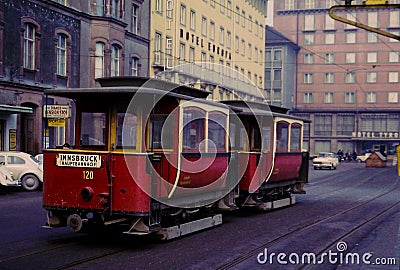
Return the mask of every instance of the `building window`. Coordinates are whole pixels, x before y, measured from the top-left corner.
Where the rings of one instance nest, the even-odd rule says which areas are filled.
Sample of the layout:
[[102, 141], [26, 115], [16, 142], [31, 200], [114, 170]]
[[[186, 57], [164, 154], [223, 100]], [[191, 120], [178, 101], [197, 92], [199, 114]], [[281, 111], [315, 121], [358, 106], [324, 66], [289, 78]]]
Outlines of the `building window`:
[[325, 64], [334, 64], [335, 60], [334, 59], [335, 54], [333, 53], [326, 53], [325, 56]]
[[325, 17], [325, 30], [335, 30], [335, 21], [328, 15], [330, 14], [326, 14]]
[[374, 11], [375, 12], [368, 12], [367, 15], [367, 24], [368, 26], [378, 28], [378, 13]]
[[332, 72], [328, 72], [324, 74], [324, 83], [329, 84], [333, 84], [334, 82], [334, 73]]
[[347, 136], [351, 136], [354, 131], [355, 123], [355, 119], [354, 115], [344, 115], [338, 114], [337, 117], [337, 127], [336, 125], [337, 131], [337, 135]]
[[377, 81], [377, 73], [375, 72], [367, 72], [367, 83], [376, 83]]
[[244, 29], [245, 28], [246, 16], [244, 9], [243, 11], [242, 9], [241, 15], [242, 14], [241, 21], [241, 25]]
[[376, 103], [376, 93], [374, 92], [369, 92], [367, 93], [366, 94], [366, 102], [369, 103]]
[[253, 16], [249, 15], [248, 20], [248, 29], [251, 33], [252, 31], [252, 23], [253, 25], [252, 17]]
[[314, 43], [314, 35], [315, 37], [314, 33], [305, 33], [304, 36], [304, 45], [313, 45]]
[[252, 57], [252, 44], [249, 43], [248, 45], [248, 49], [247, 53], [248, 55], [248, 59], [250, 59], [251, 61]]
[[346, 63], [355, 63], [356, 61], [356, 54], [354, 53], [346, 53]]
[[345, 103], [348, 104], [354, 104], [355, 102], [355, 93], [353, 92], [346, 92], [345, 95]]
[[244, 57], [245, 53], [245, 41], [243, 38], [241, 41], [241, 55], [243, 55]]
[[155, 64], [161, 64], [161, 47], [162, 37], [160, 33], [155, 33], [155, 51], [155, 56], [154, 58]]
[[330, 115], [315, 115], [314, 120], [314, 135], [321, 136], [331, 136], [332, 134], [332, 116]]
[[220, 12], [224, 14], [225, 12], [225, 0], [220, 0]]
[[190, 10], [190, 28], [191, 30], [195, 30], [196, 28], [196, 12], [194, 10]]
[[23, 67], [31, 70], [35, 69], [35, 59], [36, 39], [36, 28], [33, 24], [27, 23], [25, 23], [24, 28], [24, 50]]
[[304, 64], [313, 64], [314, 62], [314, 53], [305, 53], [304, 56]]
[[332, 92], [326, 92], [328, 93], [324, 93], [324, 103], [329, 104], [335, 103], [334, 102], [334, 93]]
[[354, 71], [349, 71], [347, 72], [346, 73], [345, 78], [345, 82], [348, 83], [355, 83], [356, 79], [356, 75]]
[[114, 18], [119, 19], [120, 17], [120, 4], [119, 0], [112, 0], [111, 7], [111, 16]]
[[314, 9], [315, 7], [315, 0], [305, 0], [305, 9]]
[[138, 20], [139, 18], [139, 6], [138, 6], [134, 4], [132, 6], [132, 33], [134, 34], [138, 34], [139, 28]]
[[334, 44], [335, 42], [335, 33], [329, 32], [327, 33], [325, 33], [325, 44]]
[[389, 14], [389, 27], [394, 27], [399, 28], [400, 26], [400, 12], [398, 11], [390, 11]]
[[184, 43], [180, 43], [179, 50], [179, 58], [180, 64], [184, 64], [186, 55], [185, 54], [186, 47]]
[[313, 93], [309, 92], [305, 93], [304, 92], [303, 98], [303, 102], [309, 104], [313, 103]]
[[376, 63], [377, 61], [377, 53], [375, 52], [368, 52], [367, 55], [367, 63]]
[[356, 32], [354, 31], [350, 32], [346, 32], [346, 43], [348, 44], [352, 44], [356, 43]]
[[181, 3], [180, 10], [180, 24], [182, 25], [186, 25], [186, 6], [182, 4]]
[[398, 83], [399, 81], [399, 72], [389, 72], [388, 75], [388, 82], [391, 83]]
[[388, 95], [388, 103], [398, 103], [398, 92], [389, 92]]
[[231, 36], [232, 36], [230, 31], [227, 31], [226, 42], [226, 46], [229, 50], [231, 47], [231, 38], [232, 40]]
[[284, 0], [284, 9], [287, 10], [293, 10], [295, 9], [294, 0]]
[[131, 62], [131, 76], [138, 76], [139, 74], [138, 65], [139, 67], [139, 58], [137, 57], [132, 57]]
[[370, 43], [377, 43], [378, 41], [378, 35], [379, 34], [375, 33], [368, 32], [367, 35], [367, 42]]
[[224, 45], [225, 37], [225, 31], [223, 27], [220, 27], [219, 41], [220, 45]]
[[[352, 21], [357, 21], [355, 22], [359, 21], [357, 19], [357, 13], [355, 12], [346, 12], [346, 19]], [[357, 27], [349, 24], [345, 24], [345, 29], [357, 29]]]
[[313, 82], [313, 73], [304, 73], [304, 84], [312, 84]]
[[[394, 43], [400, 42], [399, 41], [399, 40], [391, 38], [389, 38], [389, 42]], [[400, 35], [400, 32], [398, 31], [388, 31], [391, 33], [398, 36]]]
[[99, 78], [104, 77], [104, 51], [105, 47], [104, 43], [100, 42], [98, 42], [96, 43], [95, 56], [95, 78]]
[[104, 16], [105, 12], [104, 14], [104, 1], [106, 0], [96, 0], [96, 15], [99, 16]]
[[156, 12], [162, 14], [162, 4], [163, 0], [155, 0], [155, 8]]
[[215, 39], [215, 23], [212, 21], [210, 21], [210, 39], [213, 40]]
[[119, 76], [120, 74], [121, 53], [121, 48], [116, 45], [112, 45], [111, 56], [111, 76]]
[[389, 52], [389, 62], [394, 63], [400, 62], [399, 61], [399, 52], [395, 51], [396, 52]]
[[304, 17], [304, 30], [307, 31], [314, 31], [315, 29], [315, 16], [312, 14], [306, 14]]
[[207, 36], [207, 18], [203, 16], [202, 17], [202, 22], [201, 31], [203, 36]]
[[235, 21], [238, 25], [239, 23], [240, 13], [240, 9], [237, 5], [235, 9], [236, 10], [235, 15]]
[[57, 75], [64, 76], [66, 76], [67, 66], [67, 36], [64, 34], [58, 34], [57, 37], [57, 71]]
[[230, 18], [231, 18], [232, 14], [232, 2], [233, 1], [229, 0], [227, 2], [227, 17]]

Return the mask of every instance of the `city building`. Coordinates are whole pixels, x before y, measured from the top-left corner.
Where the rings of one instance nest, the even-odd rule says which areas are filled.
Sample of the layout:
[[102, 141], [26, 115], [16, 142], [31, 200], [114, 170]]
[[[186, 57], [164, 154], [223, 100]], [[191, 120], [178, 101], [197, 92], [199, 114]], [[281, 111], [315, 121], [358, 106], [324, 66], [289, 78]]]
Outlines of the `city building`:
[[264, 73], [265, 29], [264, 25], [267, 8], [267, 0], [201, 0], [197, 1], [181, 0], [153, 0], [151, 7], [150, 77], [156, 77], [177, 83], [190, 85], [211, 92], [210, 99], [219, 100], [233, 99], [256, 100], [262, 101], [264, 97], [262, 91], [264, 87]]
[[296, 43], [284, 36], [273, 28], [267, 25], [266, 27], [265, 60], [265, 95], [269, 105], [271, 105], [284, 107], [290, 109], [294, 109], [294, 97], [296, 93], [296, 87], [297, 83], [296, 79], [297, 63], [297, 54], [300, 48]]
[[[344, 1], [288, 0], [274, 0], [273, 28], [301, 47], [297, 55], [297, 86], [292, 113], [312, 120], [310, 139], [306, 141], [312, 154], [324, 151], [336, 152], [340, 149], [346, 152], [363, 152], [378, 151], [384, 154], [393, 154], [400, 141], [399, 64], [400, 41], [330, 19], [328, 12], [331, 6], [344, 3]], [[336, 13], [339, 16], [400, 35], [400, 11], [396, 9], [360, 9], [356, 11], [351, 9]], [[355, 0], [351, 4], [362, 4], [362, 0]], [[392, 4], [399, 3], [399, 1], [388, 1]]]
[[[43, 95], [45, 88], [90, 87], [96, 86], [95, 78], [113, 76], [149, 76], [149, 33], [150, 1], [138, 0], [94, 0], [84, 1], [62, 0], [53, 1], [47, 0], [5, 0], [0, 3], [0, 150], [19, 150], [34, 154], [41, 152], [43, 148], [56, 146], [72, 140], [67, 120], [42, 119], [57, 108], [69, 108], [74, 105], [68, 100]], [[55, 117], [67, 117], [69, 113], [61, 115], [51, 114]], [[44, 110], [44, 103], [52, 105]]]

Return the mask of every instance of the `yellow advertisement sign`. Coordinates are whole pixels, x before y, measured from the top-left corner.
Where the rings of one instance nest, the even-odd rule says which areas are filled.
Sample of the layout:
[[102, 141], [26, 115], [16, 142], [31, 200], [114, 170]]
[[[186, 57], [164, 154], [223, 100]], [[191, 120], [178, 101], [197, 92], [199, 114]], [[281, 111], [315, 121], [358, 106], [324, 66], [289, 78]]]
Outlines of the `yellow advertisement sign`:
[[65, 127], [65, 123], [66, 123], [65, 119], [48, 119], [48, 126], [51, 127]]
[[369, 5], [382, 4], [386, 4], [389, 2], [386, 0], [364, 0], [363, 3]]
[[10, 151], [14, 151], [17, 150], [17, 134], [15, 129], [10, 129], [9, 132], [9, 149]]

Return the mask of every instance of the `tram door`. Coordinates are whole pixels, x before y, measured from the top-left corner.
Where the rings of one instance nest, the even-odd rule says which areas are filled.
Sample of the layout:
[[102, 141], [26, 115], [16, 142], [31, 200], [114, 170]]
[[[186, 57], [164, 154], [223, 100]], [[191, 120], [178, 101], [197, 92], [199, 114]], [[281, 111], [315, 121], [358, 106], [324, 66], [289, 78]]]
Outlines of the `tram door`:
[[22, 129], [21, 140], [21, 151], [22, 151], [33, 154], [37, 152], [37, 149], [35, 149], [35, 141], [34, 137], [35, 131], [35, 127], [34, 123], [35, 119], [35, 115], [33, 114], [22, 114], [22, 126], [21, 131]]

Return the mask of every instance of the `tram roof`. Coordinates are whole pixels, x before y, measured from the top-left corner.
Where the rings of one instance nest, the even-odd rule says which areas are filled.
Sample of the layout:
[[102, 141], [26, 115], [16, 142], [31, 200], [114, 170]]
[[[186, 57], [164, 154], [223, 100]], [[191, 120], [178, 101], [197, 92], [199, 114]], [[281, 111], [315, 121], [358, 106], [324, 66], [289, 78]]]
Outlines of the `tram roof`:
[[108, 78], [101, 78], [97, 79], [101, 87], [85, 88], [67, 88], [45, 89], [45, 94], [67, 97], [73, 99], [95, 94], [108, 96], [117, 95], [121, 95], [132, 96], [136, 93], [143, 90], [143, 93], [168, 95], [178, 97], [182, 99], [198, 98], [205, 99], [210, 93], [210, 92], [188, 86], [157, 79], [142, 77], [112, 77]]

